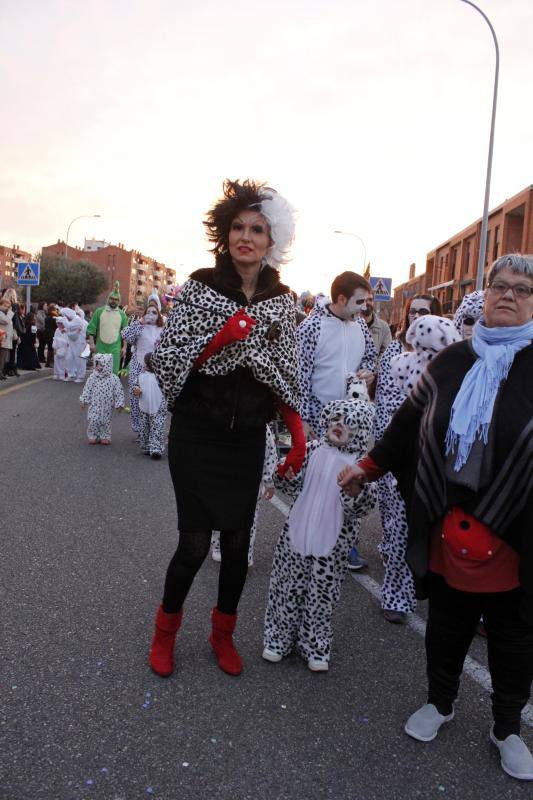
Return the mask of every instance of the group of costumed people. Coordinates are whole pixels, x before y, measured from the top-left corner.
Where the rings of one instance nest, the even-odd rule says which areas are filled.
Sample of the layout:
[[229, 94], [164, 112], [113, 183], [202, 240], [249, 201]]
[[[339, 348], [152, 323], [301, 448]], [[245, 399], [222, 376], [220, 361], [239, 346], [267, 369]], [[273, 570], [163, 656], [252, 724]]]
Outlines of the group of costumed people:
[[[520, 734], [520, 713], [528, 699], [533, 673], [533, 570], [527, 536], [532, 513], [533, 271], [529, 260], [518, 255], [501, 257], [492, 267], [485, 292], [465, 299], [454, 321], [445, 318], [432, 295], [410, 298], [398, 337], [389, 345], [379, 364], [375, 404], [370, 403], [364, 389], [377, 369], [363, 330], [349, 329], [361, 349], [360, 366], [341, 398], [327, 400], [328, 384], [307, 379], [318, 403], [306, 410], [314, 426], [308, 442], [299, 411], [306, 392], [306, 367], [298, 350], [294, 300], [278, 273], [287, 258], [295, 224], [290, 204], [271, 188], [251, 182], [226, 181], [223, 196], [208, 213], [205, 224], [215, 258], [215, 268], [196, 270], [185, 284], [149, 361], [172, 415], [169, 436], [169, 465], [176, 497], [179, 535], [176, 550], [168, 564], [150, 652], [151, 669], [165, 678], [174, 671], [174, 648], [189, 590], [210, 548], [213, 530], [219, 532], [220, 572], [209, 640], [222, 671], [237, 676], [244, 666], [234, 641], [238, 606], [248, 570], [250, 537], [264, 467], [267, 424], [282, 419], [291, 434], [291, 449], [272, 472], [272, 482], [294, 502], [275, 549], [264, 626], [263, 657], [274, 664], [296, 650], [312, 671], [327, 672], [331, 654], [332, 620], [351, 545], [357, 541], [361, 520], [378, 502], [383, 522], [382, 554], [386, 572], [381, 603], [392, 621], [403, 621], [420, 597], [430, 598], [427, 643], [428, 702], [407, 721], [405, 731], [419, 741], [432, 741], [443, 723], [451, 721], [463, 663], [481, 616], [486, 625], [494, 723], [489, 736], [499, 751], [502, 768], [517, 779], [533, 779], [533, 759]], [[341, 320], [366, 303], [356, 292], [317, 309], [310, 325], [317, 341], [327, 340]], [[372, 432], [378, 443], [366, 455]], [[308, 335], [306, 347], [313, 349], [313, 336]]]
[[[95, 313], [86, 333], [95, 337], [95, 368], [80, 399], [89, 407], [89, 443], [110, 441], [110, 413], [102, 425], [102, 408], [123, 408], [125, 401], [119, 377], [120, 354], [126, 342], [133, 348], [129, 371], [131, 425], [145, 453], [157, 458], [163, 453], [167, 410], [171, 415], [167, 456], [176, 499], [179, 536], [166, 571], [149, 657], [153, 671], [166, 678], [174, 672], [174, 648], [189, 590], [212, 545], [220, 566], [216, 604], [212, 607], [210, 642], [220, 668], [229, 675], [240, 675], [244, 665], [234, 642], [239, 602], [253, 554], [258, 500], [280, 488], [292, 505], [275, 547], [264, 623], [262, 658], [274, 665], [296, 651], [313, 672], [327, 672], [331, 660], [332, 620], [352, 550], [359, 540], [362, 519], [378, 506], [384, 531], [380, 551], [385, 569], [380, 603], [386, 621], [402, 624], [421, 598], [429, 598], [426, 650], [428, 685], [427, 702], [407, 720], [404, 731], [417, 741], [431, 742], [443, 724], [452, 721], [464, 660], [481, 618], [486, 628], [494, 723], [489, 733], [505, 771], [517, 779], [533, 780], [533, 758], [520, 734], [520, 714], [528, 700], [533, 676], [533, 551], [529, 544], [533, 504], [533, 266], [521, 255], [501, 256], [490, 269], [486, 290], [465, 296], [453, 320], [444, 318], [438, 300], [426, 293], [408, 299], [399, 331], [380, 357], [362, 315], [368, 314], [368, 283], [354, 273], [343, 273], [332, 286], [332, 303], [318, 301], [297, 329], [294, 297], [280, 279], [279, 268], [287, 260], [294, 233], [294, 210], [273, 188], [249, 181], [225, 181], [223, 197], [209, 210], [205, 223], [216, 266], [195, 271], [183, 286], [165, 322], [158, 297], [151, 297], [142, 318], [129, 320], [117, 312], [117, 297]], [[292, 437], [288, 454], [278, 462], [270, 425], [281, 420]], [[372, 435], [376, 443], [367, 454]]]

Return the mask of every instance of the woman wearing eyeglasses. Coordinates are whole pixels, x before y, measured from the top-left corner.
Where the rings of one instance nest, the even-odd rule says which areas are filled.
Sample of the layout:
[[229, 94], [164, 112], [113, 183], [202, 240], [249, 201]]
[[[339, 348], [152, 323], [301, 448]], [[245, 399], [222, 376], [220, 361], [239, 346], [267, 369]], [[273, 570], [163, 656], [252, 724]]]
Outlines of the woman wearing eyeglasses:
[[503, 770], [517, 779], [533, 780], [533, 757], [520, 735], [521, 712], [529, 698], [533, 674], [533, 262], [519, 254], [503, 256], [494, 263], [489, 272], [482, 319], [475, 324], [473, 338], [451, 346], [430, 362], [415, 390], [398, 410], [384, 435], [365, 460], [339, 474], [339, 483], [356, 495], [361, 484], [392, 470], [408, 507], [409, 538], [406, 558], [422, 591], [430, 598], [426, 642], [428, 689], [427, 703], [411, 716], [404, 727], [409, 736], [427, 743], [436, 737], [442, 724], [452, 720], [463, 664], [482, 613], [485, 622], [492, 687], [492, 709], [494, 721], [489, 738], [498, 749]]
[[[396, 479], [390, 472], [378, 480], [378, 494], [382, 528], [382, 539], [378, 548], [382, 558], [384, 567], [384, 575], [381, 590], [381, 608], [383, 616], [387, 621], [396, 624], [405, 624], [408, 614], [416, 609], [415, 589], [412, 574], [405, 560], [405, 554], [408, 530], [405, 504], [399, 492]], [[426, 294], [417, 294], [406, 301], [401, 326], [396, 337], [386, 349], [380, 361], [376, 391], [376, 416], [374, 426], [374, 435], [377, 442], [382, 437], [394, 414], [404, 401], [407, 395], [399, 388], [391, 373], [391, 360], [396, 357], [413, 349], [405, 340], [410, 324], [428, 314], [441, 316], [441, 304], [437, 298]]]

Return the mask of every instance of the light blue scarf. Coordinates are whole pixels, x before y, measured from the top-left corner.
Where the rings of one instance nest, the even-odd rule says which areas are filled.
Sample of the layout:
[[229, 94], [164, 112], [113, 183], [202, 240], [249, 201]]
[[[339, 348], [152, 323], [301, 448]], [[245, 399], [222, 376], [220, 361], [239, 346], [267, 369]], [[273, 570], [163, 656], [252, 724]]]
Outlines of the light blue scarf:
[[475, 352], [479, 357], [465, 376], [453, 404], [445, 441], [446, 455], [457, 452], [454, 469], [457, 473], [467, 461], [474, 441], [479, 437], [486, 445], [496, 397], [501, 382], [506, 379], [513, 362], [516, 353], [530, 344], [533, 337], [533, 320], [521, 326], [497, 327], [487, 328], [482, 317], [474, 326], [472, 345]]

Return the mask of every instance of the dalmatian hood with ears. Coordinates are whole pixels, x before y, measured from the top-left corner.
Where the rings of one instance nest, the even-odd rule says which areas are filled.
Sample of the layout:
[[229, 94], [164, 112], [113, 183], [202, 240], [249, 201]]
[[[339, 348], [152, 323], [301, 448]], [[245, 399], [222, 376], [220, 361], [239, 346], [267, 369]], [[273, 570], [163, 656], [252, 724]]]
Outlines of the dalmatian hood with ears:
[[371, 403], [363, 400], [344, 399], [330, 402], [324, 407], [321, 416], [321, 424], [325, 432], [321, 441], [337, 448], [341, 451], [353, 454], [358, 458], [367, 453], [368, 443], [372, 430], [375, 411]]

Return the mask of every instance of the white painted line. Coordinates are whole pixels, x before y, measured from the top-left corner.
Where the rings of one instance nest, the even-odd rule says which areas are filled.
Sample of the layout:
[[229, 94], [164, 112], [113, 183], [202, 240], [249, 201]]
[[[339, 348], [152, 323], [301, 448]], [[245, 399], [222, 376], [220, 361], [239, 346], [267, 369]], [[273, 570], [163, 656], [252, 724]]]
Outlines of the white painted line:
[[[467, 655], [464, 664], [463, 672], [467, 674], [483, 688], [488, 692], [492, 692], [492, 686], [490, 674], [486, 668], [474, 659]], [[351, 572], [351, 575], [355, 582], [364, 588], [379, 601], [381, 596], [380, 585], [372, 578], [368, 575]], [[425, 636], [426, 624], [422, 618], [415, 614], [408, 614], [406, 625], [423, 637]], [[290, 507], [275, 495], [270, 502], [286, 517], [289, 515]], [[528, 726], [533, 727], [533, 705], [527, 704], [522, 712], [522, 718]]]

